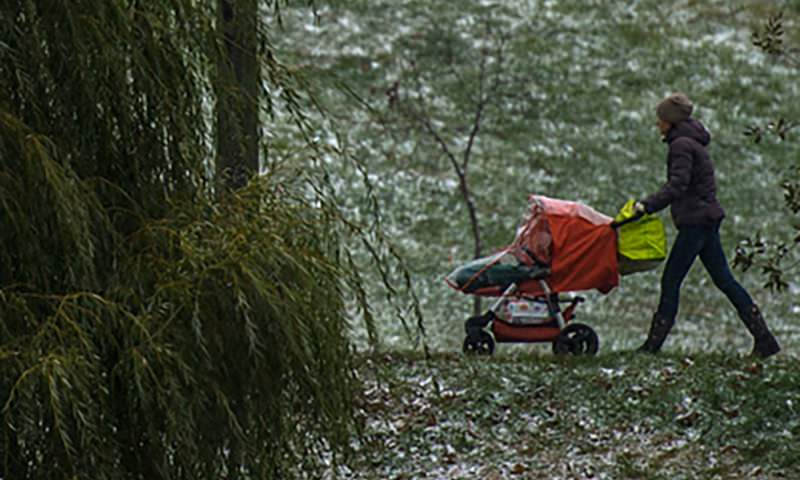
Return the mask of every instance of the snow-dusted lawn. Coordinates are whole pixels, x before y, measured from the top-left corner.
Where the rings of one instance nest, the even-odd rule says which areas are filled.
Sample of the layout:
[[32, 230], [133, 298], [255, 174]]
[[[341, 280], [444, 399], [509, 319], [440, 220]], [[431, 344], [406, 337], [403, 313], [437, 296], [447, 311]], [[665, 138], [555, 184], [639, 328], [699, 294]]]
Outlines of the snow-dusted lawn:
[[[757, 145], [742, 133], [749, 127], [782, 117], [800, 119], [797, 71], [767, 57], [750, 44], [751, 29], [773, 11], [762, 1], [503, 1], [349, 0], [321, 4], [316, 23], [307, 9], [286, 10], [286, 29], [276, 36], [276, 47], [283, 58], [310, 81], [330, 116], [319, 122], [322, 139], [339, 131], [338, 145], [369, 169], [374, 196], [381, 202], [383, 228], [405, 257], [426, 319], [428, 345], [435, 350], [458, 351], [462, 338], [462, 325], [473, 300], [448, 289], [441, 278], [473, 254], [466, 210], [460, 201], [456, 178], [440, 147], [424, 132], [401, 123], [386, 94], [396, 81], [401, 99], [426, 98], [426, 112], [454, 151], [461, 153], [470, 124], [478, 60], [500, 33], [506, 37], [502, 74], [509, 84], [508, 96], [488, 110], [474, 148], [469, 180], [476, 199], [486, 253], [509, 242], [531, 192], [584, 202], [610, 215], [629, 198], [638, 198], [655, 190], [663, 180], [665, 149], [654, 128], [654, 103], [673, 90], [687, 91], [697, 104], [696, 114], [714, 134], [711, 152], [718, 170], [719, 196], [729, 215], [722, 228], [723, 242], [731, 258], [738, 242], [760, 230], [780, 240], [792, 239], [795, 220], [782, 204], [781, 178], [800, 156], [800, 130], [783, 143], [771, 137]], [[748, 349], [748, 336], [723, 296], [714, 289], [701, 266], [696, 266], [684, 285], [680, 318], [668, 348], [695, 352], [710, 350], [734, 353]], [[657, 300], [659, 271], [624, 278], [620, 288], [603, 297], [592, 293], [581, 309], [581, 321], [594, 325], [600, 334], [602, 352], [630, 348], [641, 340]], [[800, 304], [792, 293], [772, 294], [761, 286], [765, 280], [757, 270], [735, 273], [760, 304], [789, 352], [800, 348]], [[334, 164], [342, 197], [355, 218], [365, 218], [371, 207], [359, 172], [348, 162]], [[410, 342], [393, 308], [384, 302], [385, 289], [376, 276], [372, 294], [385, 346], [406, 348]], [[796, 40], [797, 18], [787, 11], [787, 35]], [[488, 56], [488, 69], [501, 63], [500, 56]], [[384, 129], [377, 120], [382, 114], [394, 122]], [[338, 87], [345, 83], [363, 104]], [[356, 337], [361, 338], [359, 320], [355, 320]], [[396, 278], [402, 296], [402, 277]]]

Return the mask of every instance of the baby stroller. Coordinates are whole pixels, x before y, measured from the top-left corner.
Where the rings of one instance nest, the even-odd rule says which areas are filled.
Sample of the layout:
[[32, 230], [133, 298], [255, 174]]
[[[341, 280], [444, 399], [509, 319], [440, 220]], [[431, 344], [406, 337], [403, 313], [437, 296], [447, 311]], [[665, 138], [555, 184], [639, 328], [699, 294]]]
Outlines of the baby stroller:
[[573, 322], [576, 308], [585, 300], [581, 296], [561, 297], [563, 293], [593, 290], [606, 294], [619, 284], [619, 275], [655, 268], [666, 255], [666, 238], [663, 225], [658, 217], [634, 214], [633, 201], [628, 201], [615, 220], [580, 203], [531, 195], [527, 215], [517, 230], [513, 244], [490, 256], [474, 260], [458, 268], [446, 277], [446, 283], [465, 294], [498, 297], [486, 313], [469, 318], [465, 323], [464, 353], [490, 355], [494, 352], [495, 343], [511, 343], [550, 342], [555, 354], [593, 355], [599, 350], [598, 335], [589, 325]]

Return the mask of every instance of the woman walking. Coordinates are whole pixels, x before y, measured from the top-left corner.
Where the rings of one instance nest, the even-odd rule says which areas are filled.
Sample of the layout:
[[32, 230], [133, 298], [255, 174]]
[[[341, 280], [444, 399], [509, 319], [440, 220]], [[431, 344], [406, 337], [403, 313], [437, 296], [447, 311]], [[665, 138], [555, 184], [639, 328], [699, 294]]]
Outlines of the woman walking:
[[758, 307], [747, 292], [732, 275], [720, 241], [719, 229], [725, 213], [717, 199], [714, 167], [707, 150], [711, 135], [701, 123], [691, 117], [693, 105], [685, 94], [675, 93], [660, 102], [656, 108], [658, 128], [668, 145], [667, 166], [668, 181], [655, 193], [635, 205], [639, 212], [653, 213], [670, 206], [672, 219], [678, 232], [662, 275], [660, 299], [645, 343], [638, 350], [655, 354], [659, 351], [674, 323], [678, 311], [680, 287], [687, 273], [698, 256], [715, 284], [727, 297], [736, 309], [740, 317], [754, 339], [753, 354], [765, 358], [778, 353], [780, 346], [768, 328]]

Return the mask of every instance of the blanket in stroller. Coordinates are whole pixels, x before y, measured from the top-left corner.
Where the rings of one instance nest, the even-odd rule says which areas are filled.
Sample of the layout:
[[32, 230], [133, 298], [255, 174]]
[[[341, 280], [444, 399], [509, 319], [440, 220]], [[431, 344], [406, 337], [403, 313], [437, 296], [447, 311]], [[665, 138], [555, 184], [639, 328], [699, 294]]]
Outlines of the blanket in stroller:
[[577, 202], [554, 199], [539, 195], [530, 195], [528, 212], [518, 229], [511, 245], [490, 256], [474, 260], [458, 268], [445, 279], [451, 287], [466, 293], [489, 296], [499, 296], [512, 282], [519, 286], [519, 294], [536, 296], [545, 294], [539, 280], [546, 278], [551, 290], [555, 292], [569, 292], [595, 289], [606, 294], [619, 284], [619, 273], [617, 259], [617, 233], [610, 226], [613, 219]]

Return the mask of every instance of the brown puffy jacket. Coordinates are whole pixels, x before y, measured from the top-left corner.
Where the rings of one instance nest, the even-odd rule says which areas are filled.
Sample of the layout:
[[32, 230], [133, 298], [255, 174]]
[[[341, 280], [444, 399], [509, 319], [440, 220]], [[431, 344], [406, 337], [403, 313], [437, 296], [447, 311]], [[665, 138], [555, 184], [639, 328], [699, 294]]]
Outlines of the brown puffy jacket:
[[716, 196], [716, 185], [713, 164], [706, 149], [710, 141], [710, 134], [700, 122], [690, 118], [672, 127], [663, 140], [670, 146], [667, 158], [667, 183], [658, 191], [642, 201], [648, 213], [657, 212], [670, 205], [672, 220], [678, 228], [685, 226], [713, 225], [721, 221], [725, 214]]

